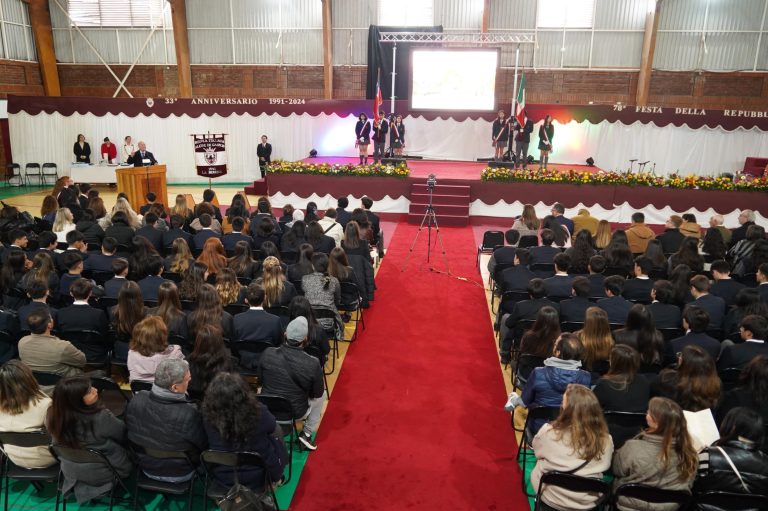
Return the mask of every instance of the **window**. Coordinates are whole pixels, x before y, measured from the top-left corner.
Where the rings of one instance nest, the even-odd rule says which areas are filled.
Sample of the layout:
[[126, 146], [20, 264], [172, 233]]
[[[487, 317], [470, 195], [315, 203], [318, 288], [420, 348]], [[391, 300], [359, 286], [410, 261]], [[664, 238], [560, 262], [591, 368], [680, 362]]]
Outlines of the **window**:
[[73, 24], [82, 27], [148, 27], [161, 26], [163, 22], [163, 10], [166, 4], [166, 0], [68, 0], [68, 12]]
[[389, 26], [434, 26], [434, 0], [378, 0], [378, 25]]
[[538, 7], [537, 28], [592, 28], [593, 24], [593, 17], [595, 0], [539, 0]]

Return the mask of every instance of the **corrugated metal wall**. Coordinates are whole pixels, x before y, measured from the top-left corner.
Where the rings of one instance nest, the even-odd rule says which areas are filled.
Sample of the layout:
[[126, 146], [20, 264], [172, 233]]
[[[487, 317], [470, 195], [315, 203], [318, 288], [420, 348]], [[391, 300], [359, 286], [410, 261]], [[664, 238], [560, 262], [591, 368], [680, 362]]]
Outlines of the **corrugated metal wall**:
[[36, 53], [28, 13], [28, 6], [20, 0], [0, 0], [0, 57], [11, 60], [36, 61]]

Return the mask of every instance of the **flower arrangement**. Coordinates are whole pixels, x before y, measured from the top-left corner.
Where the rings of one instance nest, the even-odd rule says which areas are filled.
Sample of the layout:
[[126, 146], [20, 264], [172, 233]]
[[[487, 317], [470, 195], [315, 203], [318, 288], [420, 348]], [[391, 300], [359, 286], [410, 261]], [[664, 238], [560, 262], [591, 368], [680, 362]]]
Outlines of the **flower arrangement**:
[[748, 180], [743, 179], [737, 180], [728, 177], [718, 176], [719, 177], [673, 174], [663, 177], [648, 173], [632, 173], [612, 171], [600, 171], [592, 173], [583, 171], [569, 170], [565, 171], [532, 169], [528, 170], [486, 167], [481, 174], [481, 180], [486, 181], [512, 182], [553, 183], [564, 184], [662, 187], [678, 189], [693, 189], [731, 191], [768, 191], [768, 178], [764, 177]]
[[275, 160], [269, 166], [268, 172], [275, 173], [298, 173], [314, 175], [347, 176], [372, 177], [384, 177], [405, 178], [409, 176], [410, 170], [404, 162], [398, 165], [384, 164], [360, 165], [347, 164], [309, 163], [298, 161], [291, 162], [283, 160]]

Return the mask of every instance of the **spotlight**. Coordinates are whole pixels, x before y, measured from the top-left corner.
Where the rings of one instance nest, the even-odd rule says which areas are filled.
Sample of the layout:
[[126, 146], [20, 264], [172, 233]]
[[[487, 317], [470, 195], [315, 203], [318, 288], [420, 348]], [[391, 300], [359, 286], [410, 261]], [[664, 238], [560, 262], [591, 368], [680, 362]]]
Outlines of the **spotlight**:
[[591, 157], [590, 157], [586, 160], [586, 164], [591, 167], [593, 167], [595, 163], [593, 158]]
[[534, 163], [535, 160], [533, 156], [531, 155], [530, 154], [527, 158], [527, 164], [531, 164]]
[[316, 158], [318, 153], [316, 149], [311, 149], [309, 153], [309, 157], [314, 158], [315, 156]]

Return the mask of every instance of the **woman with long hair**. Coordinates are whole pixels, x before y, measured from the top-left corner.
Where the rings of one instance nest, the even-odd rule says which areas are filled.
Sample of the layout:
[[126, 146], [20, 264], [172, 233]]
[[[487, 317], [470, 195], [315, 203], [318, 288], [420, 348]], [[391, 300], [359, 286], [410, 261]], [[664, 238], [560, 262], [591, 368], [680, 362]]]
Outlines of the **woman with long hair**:
[[225, 253], [225, 251], [220, 239], [216, 237], [211, 237], [205, 241], [201, 254], [197, 257], [197, 262], [205, 264], [210, 274], [215, 274], [227, 267], [227, 259]]
[[560, 224], [553, 215], [546, 215], [541, 223], [541, 228], [539, 234], [539, 240], [541, 240], [541, 231], [545, 229], [552, 231], [554, 238], [554, 245], [558, 247], [571, 247], [570, 237], [571, 239], [571, 234], [565, 226]]
[[[680, 406], [670, 399], [655, 397], [650, 400], [646, 416], [648, 427], [637, 437], [626, 442], [623, 447], [614, 453], [612, 471], [615, 476], [614, 489], [626, 484], [642, 484], [661, 489], [689, 491], [692, 486], [698, 466], [698, 456], [687, 430], [686, 419]], [[642, 510], [649, 509], [649, 504], [621, 496], [618, 501], [618, 508], [622, 510]], [[653, 510], [672, 511], [678, 509], [676, 504], [653, 504]]]
[[300, 282], [304, 275], [311, 274], [314, 270], [312, 264], [312, 258], [314, 254], [314, 249], [312, 245], [308, 243], [304, 243], [300, 246], [298, 259], [296, 263], [288, 266], [286, 273], [287, 279], [292, 282]]
[[520, 236], [537, 236], [540, 226], [540, 221], [537, 216], [534, 206], [530, 204], [525, 204], [521, 216], [516, 218], [511, 228], [520, 232]]
[[291, 321], [297, 317], [301, 316], [307, 319], [308, 327], [308, 345], [316, 346], [322, 354], [320, 362], [323, 366], [330, 349], [329, 339], [325, 330], [319, 323], [316, 318], [309, 301], [303, 296], [295, 296], [291, 301], [288, 307], [289, 317]]
[[739, 275], [744, 274], [743, 265], [743, 261], [750, 258], [754, 250], [757, 243], [765, 238], [765, 230], [761, 225], [753, 224], [748, 227], [745, 234], [745, 238], [735, 243], [728, 252], [734, 274]]
[[191, 221], [194, 215], [192, 210], [187, 207], [187, 203], [185, 195], [181, 194], [177, 194], [174, 205], [170, 208], [170, 212], [171, 216], [178, 215], [185, 219], [185, 225], [188, 225]]
[[54, 262], [51, 256], [45, 252], [39, 252], [32, 258], [32, 266], [30, 270], [24, 274], [20, 284], [24, 290], [28, 290], [30, 284], [34, 281], [42, 282], [47, 285], [51, 296], [56, 296], [60, 280], [56, 271]]
[[610, 223], [606, 220], [599, 220], [596, 233], [594, 236], [593, 241], [595, 248], [599, 250], [603, 250], [607, 248], [611, 241], [612, 235], [611, 227]]
[[571, 264], [569, 270], [569, 274], [589, 274], [588, 267], [589, 259], [597, 253], [593, 247], [592, 236], [590, 232], [585, 229], [581, 229], [576, 234], [573, 241], [572, 246], [565, 251], [571, 258]]
[[361, 238], [358, 224], [354, 221], [349, 221], [346, 226], [343, 240], [342, 240], [341, 245], [348, 257], [354, 255], [358, 255], [363, 257], [372, 263], [373, 260], [370, 254], [370, 248], [368, 242]]
[[234, 195], [229, 208], [226, 209], [225, 215], [231, 223], [235, 217], [248, 218], [250, 214], [245, 204], [245, 200], [243, 196], [239, 193]]
[[592, 306], [587, 309], [585, 315], [585, 322], [582, 329], [573, 333], [581, 340], [583, 349], [582, 356], [582, 365], [585, 370], [602, 374], [607, 370], [607, 362], [614, 344], [607, 313], [602, 308]]
[[719, 259], [725, 259], [727, 251], [727, 247], [723, 239], [722, 233], [717, 229], [712, 228], [708, 229], [701, 242], [700, 251], [704, 258], [707, 264]]
[[135, 230], [141, 227], [141, 222], [137, 213], [133, 209], [127, 199], [119, 196], [111, 211], [111, 217], [114, 217], [118, 213], [124, 213], [128, 224], [131, 227]]
[[[202, 405], [203, 424], [208, 438], [209, 449], [228, 452], [247, 451], [258, 453], [265, 462], [270, 483], [278, 483], [281, 479], [287, 457], [275, 418], [256, 398], [252, 390], [239, 374], [219, 372], [208, 385]], [[265, 475], [259, 467], [250, 467], [246, 466], [239, 469], [239, 483], [257, 492], [262, 492]], [[219, 467], [213, 470], [213, 477], [220, 483], [228, 488], [234, 484], [232, 471], [226, 467]]]
[[60, 243], [66, 243], [66, 234], [71, 231], [75, 230], [76, 226], [74, 222], [73, 216], [69, 208], [63, 207], [57, 210], [51, 231], [57, 236], [57, 241]]
[[720, 401], [721, 393], [721, 381], [716, 370], [715, 362], [709, 354], [700, 347], [695, 345], [688, 345], [679, 353], [676, 369], [666, 369], [661, 372], [657, 381], [652, 385], [652, 392], [656, 395], [670, 398], [676, 401], [683, 409], [694, 412], [709, 408], [715, 409]]
[[[0, 432], [29, 432], [38, 431], [44, 428], [46, 414], [52, 400], [43, 393], [30, 368], [20, 360], [13, 359], [0, 366]], [[55, 461], [47, 446], [31, 447], [21, 447], [7, 444], [2, 447], [4, 452], [15, 465], [29, 469], [45, 468], [53, 465]]]
[[540, 165], [539, 170], [546, 170], [549, 158], [549, 155], [553, 148], [554, 127], [552, 123], [552, 116], [547, 114], [542, 125], [539, 129], [539, 142], [538, 147], [540, 151]]
[[741, 371], [737, 387], [726, 392], [717, 411], [716, 418], [720, 423], [732, 408], [740, 406], [749, 408], [757, 412], [762, 418], [764, 423], [768, 423], [768, 355], [757, 355]]
[[[575, 384], [568, 384], [563, 396], [561, 410], [557, 418], [550, 423], [543, 425], [534, 438], [532, 444], [537, 461], [531, 475], [531, 483], [534, 489], [538, 489], [541, 478], [544, 474], [554, 471], [565, 472], [583, 477], [602, 478], [603, 473], [610, 469], [614, 447], [598, 400], [589, 388]], [[545, 486], [541, 494], [541, 501], [552, 509], [582, 510], [593, 509], [597, 502], [597, 496], [587, 492], [577, 492], [566, 490], [556, 486]]]
[[195, 309], [188, 314], [187, 319], [188, 332], [191, 337], [196, 337], [201, 328], [205, 325], [214, 325], [219, 326], [225, 339], [231, 339], [233, 330], [233, 318], [229, 313], [223, 310], [219, 296], [214, 286], [207, 284], [203, 284], [200, 289], [197, 296], [197, 305]]
[[606, 260], [606, 268], [619, 268], [625, 272], [625, 276], [630, 275], [634, 267], [634, 258], [628, 244], [628, 241], [624, 230], [619, 229], [614, 232], [612, 236], [611, 241], [603, 251], [603, 255]]
[[357, 120], [355, 127], [356, 140], [355, 143], [359, 150], [359, 165], [368, 165], [368, 146], [370, 143], [370, 138], [372, 126], [371, 122], [365, 113], [360, 113]]
[[727, 335], [734, 334], [738, 334], [740, 324], [743, 318], [749, 315], [756, 315], [764, 317], [768, 317], [768, 303], [761, 302], [758, 290], [754, 288], [743, 288], [737, 292], [734, 306], [729, 309], [724, 320], [724, 325], [723, 330]]
[[318, 215], [318, 205], [314, 202], [308, 202], [306, 208], [305, 222], [309, 225], [313, 222], [319, 221], [321, 219]]
[[356, 208], [351, 212], [350, 220], [356, 222], [359, 230], [358, 234], [361, 239], [366, 241], [370, 244], [374, 242], [372, 227], [365, 210], [361, 208]]
[[238, 241], [235, 245], [232, 257], [229, 258], [227, 264], [229, 269], [235, 272], [236, 276], [248, 279], [253, 279], [260, 273], [260, 263], [253, 259], [251, 248], [247, 241]]
[[296, 221], [285, 234], [283, 234], [280, 244], [280, 252], [299, 252], [300, 246], [306, 242], [306, 224], [302, 221]]
[[88, 200], [87, 208], [93, 211], [94, 218], [102, 229], [106, 226], [101, 223], [102, 219], [106, 217], [107, 213], [104, 203], [103, 199], [98, 196], [92, 197]]
[[356, 277], [353, 269], [350, 265], [345, 251], [340, 247], [334, 247], [329, 254], [329, 262], [328, 271], [329, 275], [338, 279], [340, 283], [345, 282], [356, 282]]
[[199, 293], [200, 289], [206, 282], [209, 274], [207, 265], [200, 262], [196, 262], [191, 264], [185, 273], [179, 287], [179, 295], [181, 300], [187, 300], [194, 301]]
[[153, 382], [156, 369], [161, 361], [168, 358], [184, 359], [180, 345], [168, 345], [168, 330], [163, 320], [157, 316], [148, 316], [135, 325], [131, 338], [127, 362], [130, 381], [138, 380], [148, 382]]
[[58, 202], [53, 195], [46, 195], [43, 200], [41, 205], [40, 214], [42, 219], [52, 224], [55, 222], [56, 214], [57, 210], [59, 207]]
[[237, 276], [233, 270], [229, 268], [223, 268], [220, 272], [216, 274], [216, 282], [215, 287], [219, 295], [222, 306], [226, 306], [235, 303], [242, 303], [242, 299], [244, 294], [244, 286], [241, 285], [237, 279]]
[[654, 269], [663, 269], [664, 275], [665, 277], [667, 274], [667, 259], [664, 254], [661, 242], [657, 239], [651, 239], [647, 244], [644, 256], [649, 258], [651, 260]]
[[20, 250], [11, 250], [5, 262], [0, 270], [0, 293], [4, 294], [8, 294], [14, 289], [21, 287], [21, 282], [26, 272], [27, 260], [26, 253]]
[[124, 211], [117, 211], [111, 217], [111, 223], [105, 230], [105, 237], [112, 237], [117, 241], [119, 245], [130, 246], [135, 235], [135, 229], [130, 225], [130, 221]]
[[276, 244], [270, 241], [265, 241], [261, 246], [261, 251], [264, 260], [268, 257], [274, 257], [283, 264], [279, 249], [278, 249]]
[[307, 224], [307, 241], [313, 248], [315, 252], [322, 252], [328, 254], [336, 246], [335, 241], [332, 237], [326, 235], [322, 226], [317, 221], [313, 221]]
[[220, 327], [215, 325], [204, 325], [199, 330], [194, 342], [194, 349], [188, 358], [189, 366], [192, 377], [189, 386], [189, 392], [203, 395], [212, 379], [220, 372], [232, 372], [237, 368], [233, 362], [230, 350], [225, 346]]
[[142, 279], [149, 275], [148, 264], [152, 256], [160, 256], [154, 245], [145, 237], [139, 235], [133, 237], [131, 245], [133, 249], [129, 259], [129, 274], [131, 279], [137, 281]]
[[703, 256], [699, 254], [698, 245], [698, 239], [694, 237], [689, 237], [684, 238], [677, 252], [673, 254], [669, 257], [668, 270], [671, 271], [680, 264], [685, 264], [691, 269], [693, 273], [699, 273], [703, 271], [704, 267], [704, 260]]
[[170, 281], [164, 281], [158, 288], [158, 306], [147, 310], [147, 314], [157, 316], [161, 318], [168, 329], [169, 339], [173, 336], [178, 336], [186, 340], [188, 334], [186, 322], [186, 316], [181, 306], [178, 289], [175, 283]]
[[694, 300], [690, 292], [690, 279], [693, 275], [693, 272], [689, 266], [685, 264], [680, 264], [671, 269], [669, 276], [669, 281], [672, 285], [674, 291], [672, 303], [682, 308], [686, 304]]
[[[610, 363], [608, 372], [598, 380], [594, 388], [595, 394], [603, 410], [610, 411], [639, 413], [645, 411], [651, 396], [651, 388], [649, 379], [638, 373], [640, 366], [640, 355], [633, 347], [625, 345], [615, 345], [610, 353]], [[632, 427], [618, 423], [610, 425], [611, 435], [617, 448], [621, 447], [626, 440], [634, 436], [638, 431]]]
[[80, 232], [84, 235], [84, 242], [87, 244], [101, 244], [105, 236], [103, 228], [99, 225], [92, 210], [85, 208], [87, 209], [82, 210], [80, 218], [78, 222], [76, 222], [76, 230]]
[[259, 217], [253, 217], [250, 229], [254, 234], [253, 237], [253, 245], [255, 249], [263, 250], [262, 245], [266, 242], [272, 242], [276, 247], [280, 240], [279, 234], [276, 231], [275, 225], [272, 219], [267, 216], [263, 216]]
[[[543, 306], [538, 312], [534, 323], [531, 328], [523, 334], [520, 346], [520, 350], [521, 354], [531, 355], [543, 360], [551, 357], [555, 343], [561, 333], [559, 316], [558, 312], [554, 307], [548, 306]], [[534, 367], [540, 365], [526, 359], [522, 359], [519, 363], [518, 371], [522, 377], [527, 378]]]
[[[329, 310], [335, 312], [335, 325], [338, 332], [343, 332], [343, 323], [339, 315], [337, 307], [341, 298], [339, 281], [334, 277], [328, 275], [328, 255], [319, 253], [314, 255], [313, 260], [313, 264], [314, 272], [302, 278], [302, 288], [304, 292], [304, 296], [308, 299], [313, 308], [320, 308]], [[327, 329], [331, 329], [334, 325], [334, 320], [327, 318], [322, 318], [318, 321]]]
[[147, 316], [147, 311], [143, 304], [141, 289], [136, 282], [128, 280], [122, 286], [118, 294], [117, 304], [109, 309], [110, 325], [117, 335], [117, 339], [126, 343], [130, 340], [136, 325]]
[[[125, 423], [117, 418], [100, 403], [98, 390], [91, 385], [91, 379], [87, 376], [74, 376], [61, 379], [55, 388], [51, 405], [47, 412], [46, 427], [52, 438], [54, 444], [77, 449], [85, 448], [97, 450], [105, 456], [121, 478], [126, 478], [131, 474], [132, 466], [129, 454], [124, 447], [127, 441]], [[61, 469], [64, 488], [73, 488], [78, 505], [103, 495], [113, 484], [114, 473], [107, 465], [91, 463], [84, 464], [61, 460]]]
[[262, 276], [257, 281], [263, 288], [265, 292], [264, 307], [268, 308], [280, 306], [288, 306], [297, 293], [297, 291], [293, 283], [287, 281], [284, 275], [282, 266], [279, 260], [273, 256], [269, 256], [262, 262]]
[[617, 345], [622, 344], [631, 346], [639, 352], [641, 360], [641, 372], [651, 372], [656, 373], [661, 370], [664, 360], [664, 342], [662, 334], [655, 327], [653, 317], [647, 307], [641, 304], [634, 304], [629, 310], [625, 326], [613, 332], [614, 340]]
[[194, 258], [186, 240], [182, 238], [177, 238], [172, 242], [171, 249], [171, 254], [164, 259], [164, 271], [173, 273], [184, 274], [191, 265], [194, 264]]

